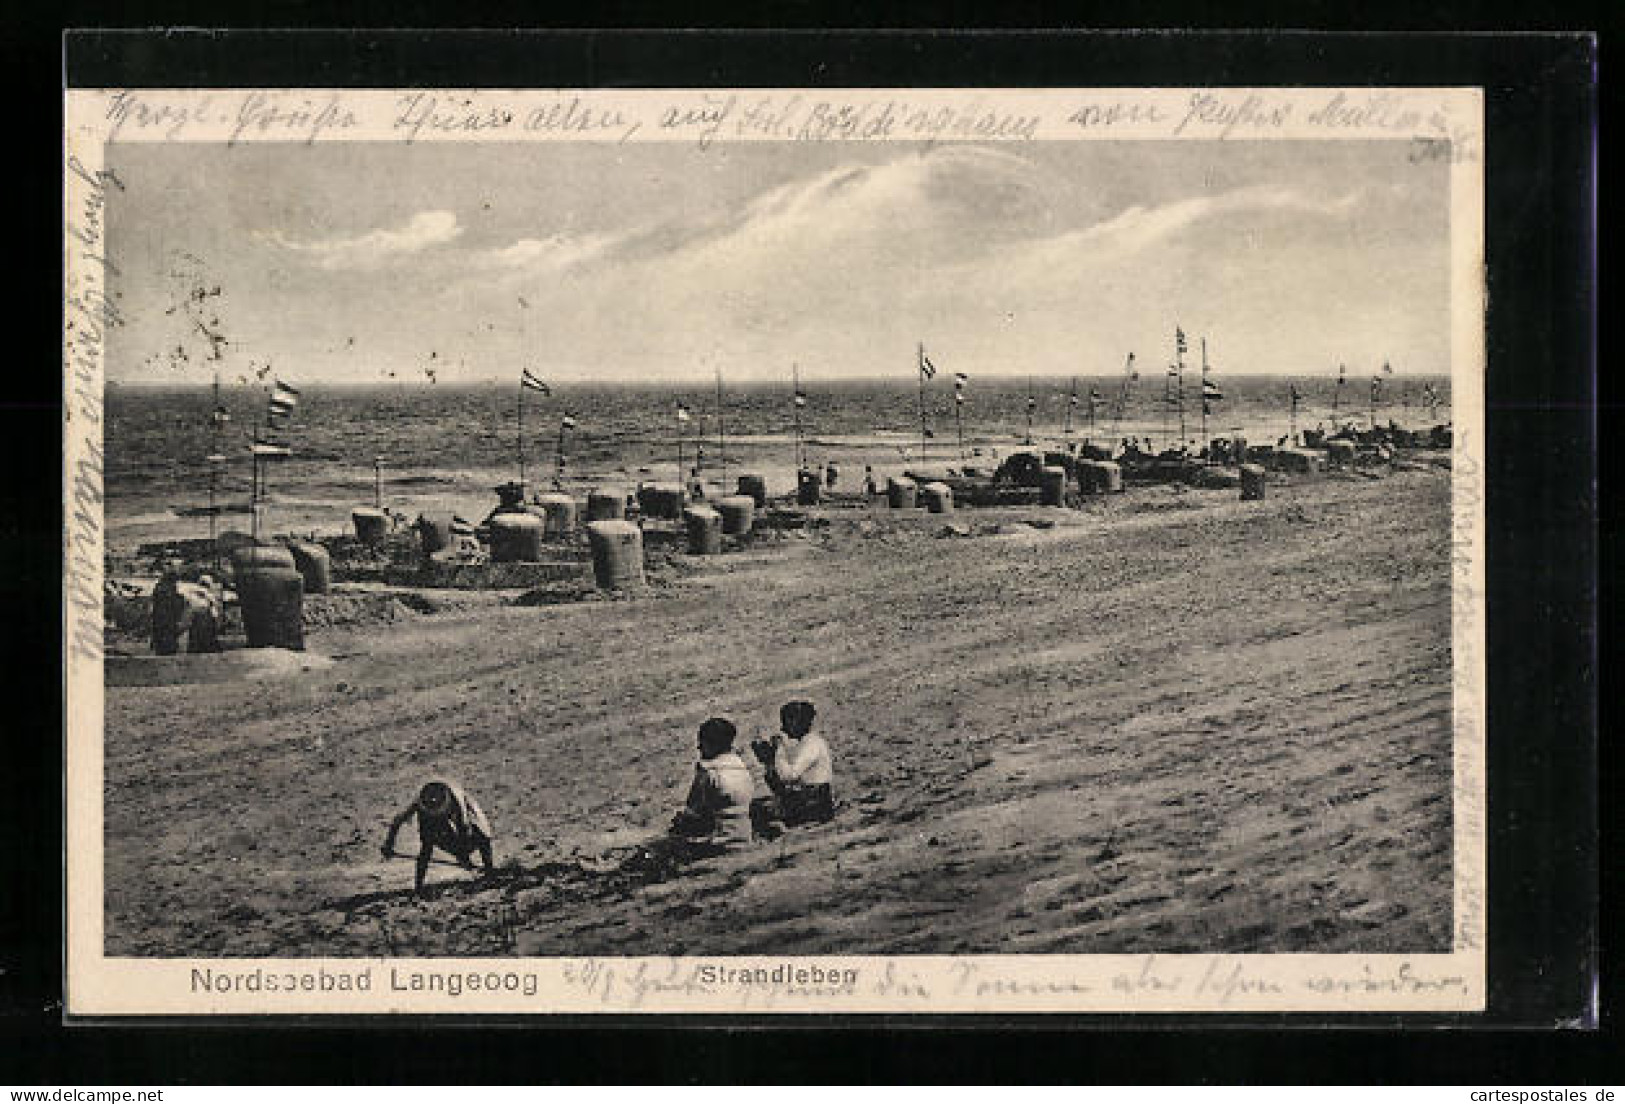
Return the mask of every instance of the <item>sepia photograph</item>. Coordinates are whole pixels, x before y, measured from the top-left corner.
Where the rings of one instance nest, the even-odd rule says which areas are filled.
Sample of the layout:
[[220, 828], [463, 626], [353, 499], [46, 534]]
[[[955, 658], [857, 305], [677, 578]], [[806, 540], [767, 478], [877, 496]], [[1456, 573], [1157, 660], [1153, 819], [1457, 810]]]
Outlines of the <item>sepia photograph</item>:
[[[89, 1011], [679, 1010], [1470, 1008], [1482, 1003], [1481, 536], [1482, 210], [1472, 90], [793, 93], [87, 93], [69, 128], [67, 390], [96, 417], [68, 420], [70, 972]], [[75, 454], [100, 465], [97, 502], [75, 499]]]

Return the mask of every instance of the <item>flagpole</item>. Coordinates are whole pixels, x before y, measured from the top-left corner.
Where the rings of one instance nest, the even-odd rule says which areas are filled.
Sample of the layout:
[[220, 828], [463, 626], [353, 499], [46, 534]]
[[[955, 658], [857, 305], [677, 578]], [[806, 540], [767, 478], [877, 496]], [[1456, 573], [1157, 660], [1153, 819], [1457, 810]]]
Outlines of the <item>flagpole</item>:
[[220, 569], [217, 539], [217, 498], [218, 464], [213, 458], [220, 454], [221, 415], [219, 371], [217, 366], [213, 374], [211, 424], [211, 448], [209, 461], [209, 538], [216, 571]]
[[383, 456], [375, 456], [374, 460], [375, 478], [375, 508], [381, 510], [382, 503], [381, 492], [381, 471], [383, 460]]
[[926, 408], [926, 392], [925, 355], [923, 349], [923, 342], [919, 342], [917, 351], [918, 361], [917, 365], [919, 388], [919, 408], [921, 428], [920, 453], [920, 462], [924, 464], [927, 454], [927, 438], [928, 434]]
[[1208, 362], [1205, 334], [1202, 339], [1202, 391], [1201, 414], [1201, 430], [1199, 442], [1199, 454], [1205, 457], [1208, 445], [1207, 424], [1208, 401], [1207, 388], [1209, 367]]
[[1029, 375], [1027, 387], [1026, 418], [1026, 435], [1024, 443], [1030, 446], [1033, 442], [1032, 432], [1035, 403], [1032, 393], [1032, 377]]
[[717, 423], [720, 476], [724, 494], [726, 494], [727, 467], [725, 445], [725, 432], [723, 406], [723, 380], [719, 364], [716, 369], [716, 377]]
[[1295, 384], [1289, 384], [1289, 442], [1296, 440], [1296, 415], [1298, 404], [1298, 394]]
[[525, 437], [523, 426], [524, 398], [525, 387], [522, 375], [519, 385], [516, 403], [517, 411], [517, 441], [519, 472], [519, 482], [523, 493], [526, 481]]
[[1183, 448], [1187, 438], [1185, 415], [1183, 404], [1183, 341], [1179, 339], [1176, 343], [1176, 398], [1179, 414], [1179, 447]]
[[566, 427], [568, 423], [565, 419], [561, 419], [558, 438], [556, 458], [556, 470], [554, 480], [555, 486], [562, 488], [562, 478], [564, 470], [565, 460], [564, 448]]
[[1133, 378], [1133, 353], [1129, 352], [1125, 361], [1124, 376], [1114, 421], [1113, 437], [1118, 437], [1120, 433], [1121, 423], [1126, 413], [1126, 407], [1130, 397]]
[[[677, 482], [679, 487], [686, 487], [686, 473], [684, 467], [684, 463], [682, 419], [678, 416], [676, 431], [677, 471]], [[681, 410], [681, 402], [678, 409]]]
[[1162, 427], [1165, 443], [1171, 435], [1170, 427], [1172, 414], [1172, 404], [1168, 402], [1169, 397], [1167, 384], [1165, 375], [1165, 390], [1163, 404], [1163, 410]]
[[793, 361], [793, 392], [792, 401], [794, 410], [795, 432], [795, 459], [798, 473], [806, 467], [803, 451], [802, 436], [800, 393], [799, 384], [799, 369], [797, 364]]
[[[253, 452], [253, 489], [251, 497], [251, 536], [257, 545], [260, 538], [260, 506], [266, 492], [263, 460], [257, 447]], [[267, 400], [266, 422], [264, 431], [268, 436], [271, 425], [269, 394]], [[261, 443], [261, 430], [256, 426], [255, 444]]]
[[1334, 397], [1332, 406], [1333, 420], [1333, 432], [1337, 431], [1337, 422], [1340, 406], [1340, 398], [1345, 379], [1345, 365], [1339, 364], [1339, 376], [1334, 388]]
[[955, 401], [956, 433], [960, 458], [964, 459], [966, 455], [964, 439], [962, 414], [963, 408], [963, 394], [962, 389], [956, 387]]
[[1063, 431], [1064, 436], [1070, 437], [1072, 433], [1072, 417], [1077, 398], [1076, 377], [1072, 376], [1070, 380], [1069, 400], [1065, 415]]

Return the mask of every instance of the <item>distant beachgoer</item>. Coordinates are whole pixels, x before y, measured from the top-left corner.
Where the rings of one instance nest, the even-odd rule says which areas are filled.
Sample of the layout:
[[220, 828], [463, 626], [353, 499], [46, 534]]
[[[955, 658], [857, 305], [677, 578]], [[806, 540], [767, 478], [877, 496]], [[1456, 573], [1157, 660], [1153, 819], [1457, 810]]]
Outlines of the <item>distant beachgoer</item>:
[[752, 830], [750, 809], [755, 790], [751, 774], [743, 759], [732, 749], [737, 728], [725, 718], [712, 717], [700, 726], [697, 740], [700, 758], [683, 808], [673, 820], [669, 833], [688, 839], [728, 844], [751, 842]]
[[873, 470], [871, 465], [865, 465], [865, 494], [869, 497], [873, 497], [879, 492]]
[[476, 851], [480, 854], [485, 872], [490, 875], [494, 868], [491, 825], [477, 803], [456, 784], [436, 778], [425, 784], [411, 804], [393, 819], [381, 849], [385, 857], [393, 857], [396, 836], [406, 821], [416, 815], [421, 846], [416, 861], [414, 888], [421, 895], [433, 850], [437, 847], [453, 856], [464, 868], [473, 869], [472, 856]]
[[811, 730], [816, 711], [811, 702], [797, 700], [786, 703], [780, 710], [781, 731], [772, 742], [758, 741], [753, 744], [753, 751], [766, 767], [766, 780], [777, 802], [780, 819], [788, 826], [829, 821], [834, 815], [832, 788], [832, 757], [827, 742]]
[[834, 489], [837, 483], [838, 477], [838, 470], [835, 463], [832, 461], [826, 465], [825, 472], [825, 478], [826, 488], [830, 490]]

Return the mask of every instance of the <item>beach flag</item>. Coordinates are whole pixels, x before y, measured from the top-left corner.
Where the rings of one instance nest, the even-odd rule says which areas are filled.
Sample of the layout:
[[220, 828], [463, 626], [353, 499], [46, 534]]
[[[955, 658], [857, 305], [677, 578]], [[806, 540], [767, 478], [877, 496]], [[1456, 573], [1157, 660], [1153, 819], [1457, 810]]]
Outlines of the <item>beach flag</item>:
[[936, 373], [936, 368], [924, 351], [923, 344], [919, 347], [919, 353], [920, 373], [924, 379], [933, 379]]
[[1341, 386], [1346, 382], [1346, 365], [1340, 364], [1339, 369], [1338, 385]]
[[1182, 354], [1188, 350], [1186, 337], [1181, 328], [1176, 325], [1176, 348], [1177, 352]]
[[1224, 396], [1222, 392], [1218, 386], [1209, 380], [1204, 379], [1203, 384], [1203, 396], [1204, 400], [1222, 400]]
[[807, 402], [807, 395], [798, 389], [794, 393], [793, 400], [795, 407], [805, 407]]
[[299, 391], [277, 379], [268, 400], [268, 418], [273, 419], [277, 417], [290, 416], [298, 403]]
[[1104, 400], [1096, 387], [1091, 386], [1089, 396], [1089, 400], [1091, 407], [1100, 405]]
[[223, 407], [217, 407], [213, 412], [212, 417], [214, 426], [218, 428], [231, 421], [229, 412]]
[[251, 447], [251, 454], [257, 458], [286, 458], [292, 455], [289, 447], [275, 444], [255, 442]]
[[1380, 398], [1382, 380], [1380, 376], [1374, 376], [1372, 379], [1370, 392], [1371, 396], [1371, 400], [1374, 404]]
[[571, 415], [565, 415], [561, 424], [564, 429], [572, 429], [576, 427], [576, 421]]
[[1037, 401], [1034, 397], [1030, 396], [1026, 399], [1028, 411], [1036, 410], [1037, 405]]
[[1386, 375], [1391, 375], [1394, 373], [1390, 363], [1386, 359], [1382, 366], [1382, 372]]
[[1300, 392], [1295, 383], [1289, 384], [1289, 394], [1291, 403], [1295, 405], [1299, 403], [1302, 397]]
[[678, 421], [686, 423], [691, 420], [691, 413], [689, 408], [683, 403], [679, 402], [676, 407], [676, 417]]
[[[1068, 400], [1070, 406], [1075, 407], [1079, 406], [1079, 399], [1076, 393], [1071, 393]], [[1091, 401], [1093, 401], [1093, 389], [1091, 389]]]
[[968, 375], [962, 372], [956, 372], [954, 375], [956, 388], [962, 388], [968, 384]]
[[965, 396], [962, 390], [956, 388], [954, 399], [955, 399], [956, 404], [963, 405], [966, 401]]
[[535, 391], [545, 396], [551, 394], [550, 388], [547, 384], [528, 369], [523, 369], [520, 382], [523, 389]]

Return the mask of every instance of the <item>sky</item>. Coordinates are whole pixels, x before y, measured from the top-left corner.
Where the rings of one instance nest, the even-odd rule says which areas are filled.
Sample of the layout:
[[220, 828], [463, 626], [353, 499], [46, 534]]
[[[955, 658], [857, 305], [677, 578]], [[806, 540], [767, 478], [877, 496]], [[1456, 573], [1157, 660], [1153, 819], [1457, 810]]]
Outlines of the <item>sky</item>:
[[123, 184], [107, 211], [112, 286], [127, 323], [109, 339], [107, 377], [120, 382], [207, 382], [214, 366], [178, 304], [195, 284], [221, 290], [205, 304], [228, 341], [219, 364], [225, 381], [271, 366], [286, 381], [356, 382], [513, 380], [522, 366], [558, 383], [700, 381], [721, 369], [729, 380], [826, 379], [912, 374], [919, 342], [940, 370], [978, 376], [1115, 375], [1131, 351], [1143, 371], [1172, 360], [1176, 325], [1187, 334], [1194, 364], [1205, 336], [1214, 373], [1368, 374], [1389, 359], [1398, 373], [1449, 371], [1448, 178], [1444, 163], [1412, 164], [1405, 142], [1075, 142], [928, 145], [903, 143], [519, 144], [113, 145], [107, 160]]

